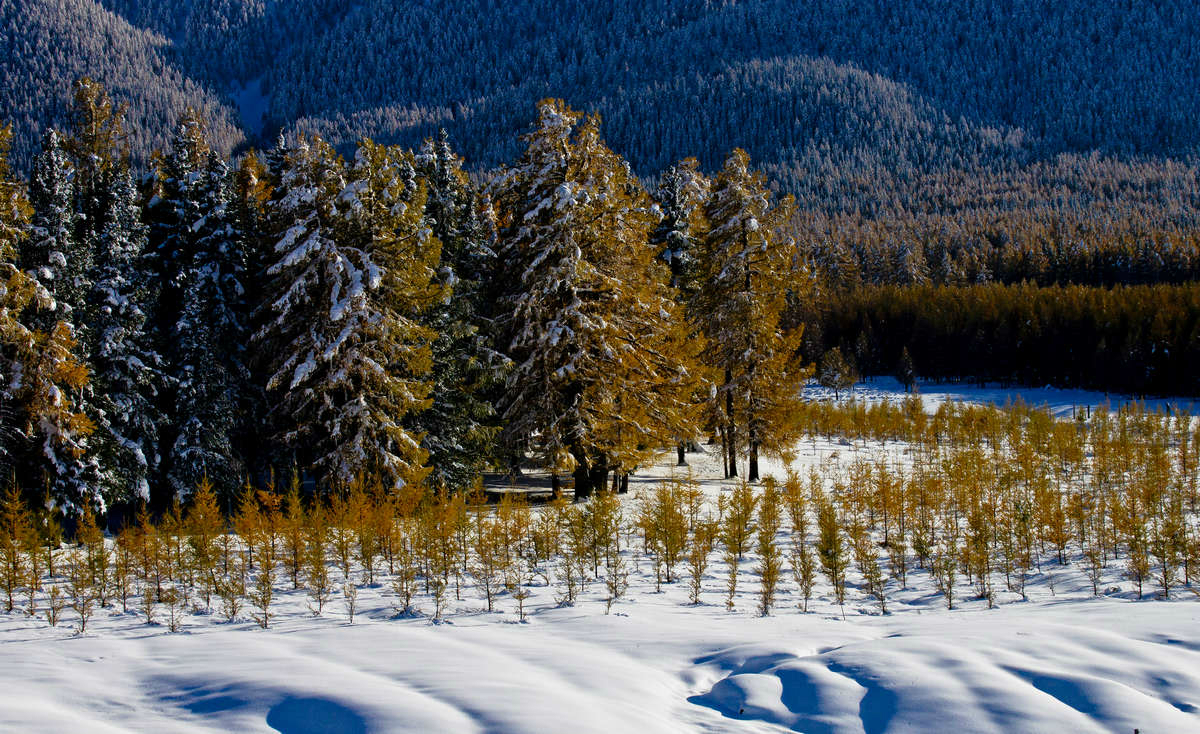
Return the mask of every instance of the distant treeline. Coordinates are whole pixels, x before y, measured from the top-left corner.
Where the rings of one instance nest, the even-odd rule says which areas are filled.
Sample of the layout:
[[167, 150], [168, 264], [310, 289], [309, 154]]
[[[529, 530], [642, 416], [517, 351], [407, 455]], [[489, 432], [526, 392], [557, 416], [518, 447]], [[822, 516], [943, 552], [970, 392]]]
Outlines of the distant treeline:
[[813, 360], [835, 346], [855, 361], [862, 375], [897, 374], [906, 348], [920, 378], [967, 379], [1094, 389], [1143, 395], [1154, 394], [1200, 395], [1200, 284], [1119, 286], [1111, 288], [996, 283], [972, 286], [870, 286], [826, 293], [821, 299], [793, 309], [793, 318], [806, 324], [804, 359]]

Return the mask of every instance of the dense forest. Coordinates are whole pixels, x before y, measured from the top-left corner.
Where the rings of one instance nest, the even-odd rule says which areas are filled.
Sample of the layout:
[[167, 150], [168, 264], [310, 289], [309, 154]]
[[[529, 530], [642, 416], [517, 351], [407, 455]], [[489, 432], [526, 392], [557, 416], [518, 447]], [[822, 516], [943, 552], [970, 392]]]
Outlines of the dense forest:
[[348, 157], [363, 138], [413, 148], [445, 128], [473, 174], [487, 175], [519, 154], [530, 107], [543, 97], [560, 97], [603, 116], [607, 140], [650, 188], [673, 162], [694, 155], [711, 175], [734, 146], [748, 151], [775, 191], [796, 196], [795, 238], [812, 244], [840, 278], [871, 283], [1003, 281], [1100, 285], [1193, 279], [1199, 182], [1194, 119], [1200, 106], [1187, 71], [1197, 67], [1196, 9], [1185, 3], [948, 3], [730, 1], [626, 3], [543, 2], [430, 4], [331, 0], [297, 5], [273, 0], [193, 0], [165, 4], [128, 0], [0, 2], [0, 31], [10, 52], [0, 62], [0, 117], [15, 124], [12, 158], [17, 171], [28, 172], [42, 128], [66, 124], [70, 81], [88, 74], [126, 103], [130, 154], [138, 167], [169, 144], [171, 125], [189, 106], [204, 114], [211, 144], [220, 152], [273, 146], [278, 131], [317, 133]]
[[135, 180], [125, 142], [124, 112], [97, 83], [76, 82], [69, 127], [46, 130], [27, 185], [5, 171], [4, 461], [18, 485], [74, 517], [87, 508], [103, 513], [144, 502], [159, 510], [210, 481], [229, 508], [240, 487], [295, 472], [324, 489], [368, 479], [391, 491], [416, 485], [441, 490], [471, 489], [489, 466], [517, 471], [528, 460], [573, 478], [576, 497], [619, 481], [660, 447], [690, 440], [705, 430], [721, 435], [731, 476], [744, 456], [749, 479], [758, 478], [758, 452], [776, 452], [791, 439], [789, 418], [809, 369], [795, 358], [800, 329], [783, 329], [787, 304], [811, 285], [807, 260], [784, 231], [793, 201], [774, 199], [744, 151], [731, 152], [719, 175], [709, 180], [690, 159], [670, 170], [653, 197], [602, 139], [599, 117], [579, 114], [557, 99], [541, 102], [523, 154], [483, 187], [472, 184], [444, 134], [414, 152], [363, 140], [349, 161], [318, 136], [283, 137], [273, 150], [230, 161], [211, 147], [203, 118], [188, 111], [147, 176]]
[[792, 318], [806, 325], [804, 357], [815, 363], [834, 347], [865, 374], [1000, 382], [1010, 384], [1073, 386], [1138, 395], [1199, 395], [1200, 382], [1191, 366], [1200, 356], [1200, 288], [1196, 284], [1113, 287], [1056, 286], [1040, 287], [1030, 284], [872, 286], [835, 292], [798, 306]]

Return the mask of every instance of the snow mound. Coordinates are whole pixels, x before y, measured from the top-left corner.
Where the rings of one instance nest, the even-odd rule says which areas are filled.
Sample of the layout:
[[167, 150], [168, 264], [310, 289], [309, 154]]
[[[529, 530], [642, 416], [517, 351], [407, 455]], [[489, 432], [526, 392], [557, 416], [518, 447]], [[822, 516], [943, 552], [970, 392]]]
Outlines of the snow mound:
[[1024, 624], [946, 634], [930, 624], [930, 629], [848, 644], [808, 656], [759, 646], [748, 656], [744, 648], [734, 648], [697, 659], [698, 666], [714, 666], [727, 672], [707, 691], [690, 697], [691, 703], [715, 710], [732, 720], [761, 722], [812, 734], [953, 731], [958, 732], [1031, 732], [1196, 731], [1200, 726], [1200, 673], [1195, 658], [1181, 659], [1177, 650], [1152, 642], [1130, 640], [1112, 633], [1057, 627], [1032, 631]]

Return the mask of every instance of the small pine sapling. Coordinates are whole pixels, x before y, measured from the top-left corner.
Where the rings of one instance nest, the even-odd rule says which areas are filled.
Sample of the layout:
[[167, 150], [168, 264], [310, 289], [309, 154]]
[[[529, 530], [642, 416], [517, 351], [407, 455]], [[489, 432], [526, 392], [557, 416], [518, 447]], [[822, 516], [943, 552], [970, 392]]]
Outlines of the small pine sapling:
[[629, 574], [624, 560], [618, 552], [606, 565], [606, 573], [604, 581], [606, 590], [605, 605], [605, 613], [609, 614], [614, 603], [623, 597], [627, 591], [629, 586], [628, 578]]
[[936, 547], [932, 561], [932, 570], [938, 591], [944, 595], [948, 611], [954, 609], [954, 595], [958, 564], [958, 551], [956, 539], [952, 536], [947, 538]]
[[299, 589], [301, 585], [301, 577], [306, 564], [306, 556], [307, 546], [304, 532], [307, 522], [300, 494], [300, 481], [297, 473], [293, 473], [293, 477], [284, 500], [285, 508], [282, 517], [283, 560], [287, 575], [291, 580], [293, 589]]
[[182, 628], [182, 623], [187, 604], [186, 597], [180, 588], [181, 584], [170, 582], [163, 587], [160, 600], [166, 608], [168, 629], [172, 633], [178, 633]]
[[85, 634], [87, 624], [94, 612], [97, 595], [93, 580], [92, 570], [89, 566], [86, 549], [77, 547], [71, 549], [68, 573], [68, 593], [72, 610], [77, 614], [80, 621], [75, 634], [80, 635]]
[[274, 597], [275, 560], [271, 553], [270, 543], [263, 543], [256, 554], [259, 560], [258, 570], [248, 596], [250, 603], [259, 612], [252, 615], [261, 628], [268, 629], [272, 618], [271, 607]]
[[709, 557], [712, 551], [718, 528], [714, 521], [697, 521], [694, 527], [688, 549], [687, 561], [689, 585], [689, 600], [694, 605], [700, 604], [704, 576], [708, 567]]
[[835, 507], [828, 497], [822, 495], [818, 498], [817, 517], [818, 534], [817, 543], [817, 556], [823, 571], [833, 588], [839, 608], [845, 605], [846, 574], [848, 563], [845, 545]]
[[357, 607], [358, 599], [358, 586], [351, 580], [346, 580], [342, 586], [342, 594], [346, 607], [349, 623], [353, 625]]
[[415, 522], [410, 518], [401, 518], [397, 523], [397, 536], [392, 589], [398, 600], [396, 610], [398, 614], [407, 615], [414, 613], [413, 600], [417, 593], [418, 579], [418, 555], [413, 536]]
[[887, 614], [886, 597], [884, 589], [885, 585], [885, 578], [878, 561], [870, 535], [863, 526], [857, 525], [851, 532], [851, 539], [856, 563], [862, 576], [868, 594], [875, 597], [882, 614]]
[[113, 565], [113, 582], [115, 598], [120, 602], [122, 613], [128, 613], [130, 597], [135, 593], [136, 565], [133, 550], [133, 540], [134, 530], [127, 527], [119, 531], [114, 542]]
[[60, 588], [57, 584], [52, 584], [49, 589], [47, 600], [47, 606], [45, 612], [47, 621], [51, 627], [55, 627], [61, 618], [62, 613], [66, 606], [67, 602]]
[[494, 611], [495, 598], [502, 588], [508, 564], [505, 557], [503, 530], [501, 522], [497, 519], [489, 516], [484, 510], [476, 514], [473, 561], [468, 570], [478, 588], [484, 595], [488, 612]]
[[308, 591], [308, 607], [314, 616], [320, 616], [325, 606], [333, 596], [334, 588], [326, 560], [324, 543], [310, 533], [309, 541], [305, 544], [303, 557], [305, 581]]
[[505, 581], [505, 587], [510, 595], [517, 603], [518, 620], [523, 623], [526, 621], [526, 610], [525, 603], [532, 595], [527, 586], [528, 576], [524, 566], [524, 561], [520, 561], [511, 565], [506, 574]]
[[773, 606], [782, 571], [783, 555], [775, 537], [781, 527], [781, 492], [772, 479], [767, 478], [759, 502], [756, 548], [759, 558], [760, 595], [759, 602], [759, 611], [762, 616], [768, 616]]
[[793, 549], [792, 558], [792, 567], [793, 577], [801, 591], [801, 609], [804, 613], [808, 613], [808, 608], [812, 595], [816, 577], [816, 561], [810, 548], [806, 543], [802, 543]]
[[4, 595], [5, 611], [12, 612], [16, 604], [16, 599], [28, 577], [26, 558], [23, 547], [23, 540], [32, 533], [29, 513], [14, 481], [9, 487], [0, 503], [0, 590]]
[[218, 583], [218, 595], [221, 601], [221, 613], [227, 623], [231, 623], [236, 620], [242, 609], [243, 598], [246, 594], [246, 582], [247, 564], [246, 555], [239, 553], [233, 553], [227, 563], [227, 571]]

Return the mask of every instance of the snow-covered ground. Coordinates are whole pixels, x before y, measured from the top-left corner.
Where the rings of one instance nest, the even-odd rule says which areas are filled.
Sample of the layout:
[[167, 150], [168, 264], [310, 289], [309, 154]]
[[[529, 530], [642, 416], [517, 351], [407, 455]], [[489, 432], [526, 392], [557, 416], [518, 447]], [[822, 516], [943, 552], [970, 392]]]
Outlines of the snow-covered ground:
[[[942, 402], [989, 403], [999, 406], [1019, 400], [1029, 405], [1042, 408], [1059, 418], [1072, 418], [1077, 411], [1094, 410], [1106, 404], [1112, 410], [1133, 402], [1139, 402], [1150, 410], [1168, 409], [1186, 411], [1195, 415], [1200, 414], [1200, 402], [1191, 398], [1163, 397], [1140, 399], [1127, 395], [1075, 389], [1064, 389], [1052, 387], [1007, 387], [992, 383], [981, 385], [965, 383], [920, 382], [917, 392], [931, 412]], [[870, 402], [903, 400], [908, 395], [896, 379], [891, 377], [879, 377], [857, 384], [850, 392], [843, 391], [842, 398]], [[834, 392], [812, 382], [805, 389], [804, 396], [814, 399], [833, 399]]]
[[[354, 625], [338, 599], [318, 618], [307, 612], [305, 591], [280, 591], [272, 629], [262, 630], [249, 620], [225, 624], [215, 615], [189, 614], [180, 634], [144, 624], [139, 614], [100, 609], [84, 636], [73, 636], [74, 615], [68, 610], [58, 628], [19, 613], [0, 614], [0, 731], [91, 732], [582, 732], [1023, 732], [1200, 732], [1200, 594], [1178, 588], [1169, 600], [1137, 598], [1114, 564], [1097, 599], [1079, 568], [1044, 564], [1029, 586], [1029, 602], [1001, 590], [994, 610], [961, 587], [956, 610], [948, 611], [927, 572], [913, 571], [906, 590], [889, 584], [889, 615], [881, 616], [852, 576], [847, 605], [840, 609], [822, 578], [808, 613], [800, 612], [797, 586], [786, 576], [772, 617], [758, 617], [754, 560], [745, 564], [734, 611], [724, 609], [725, 566], [713, 556], [699, 607], [690, 605], [683, 580], [655, 593], [651, 563], [634, 547], [626, 551], [631, 588], [606, 616], [603, 584], [593, 583], [573, 607], [557, 607], [554, 588], [533, 585], [528, 623], [518, 623], [514, 600], [502, 594], [495, 613], [486, 613], [481, 595], [467, 585], [442, 625], [421, 616], [397, 618], [388, 584], [361, 588]], [[801, 443], [794, 467], [842, 464], [876, 449], [819, 440]], [[690, 471], [711, 496], [727, 491], [715, 455], [692, 453]], [[1102, 402], [1093, 394], [1034, 391], [1024, 399], [1055, 408]], [[671, 455], [634, 480], [628, 504], [657, 479], [677, 471]], [[923, 386], [925, 399], [984, 399], [981, 393]], [[883, 400], [888, 392], [878, 383], [858, 390]], [[764, 469], [779, 476], [783, 463], [768, 460]]]

